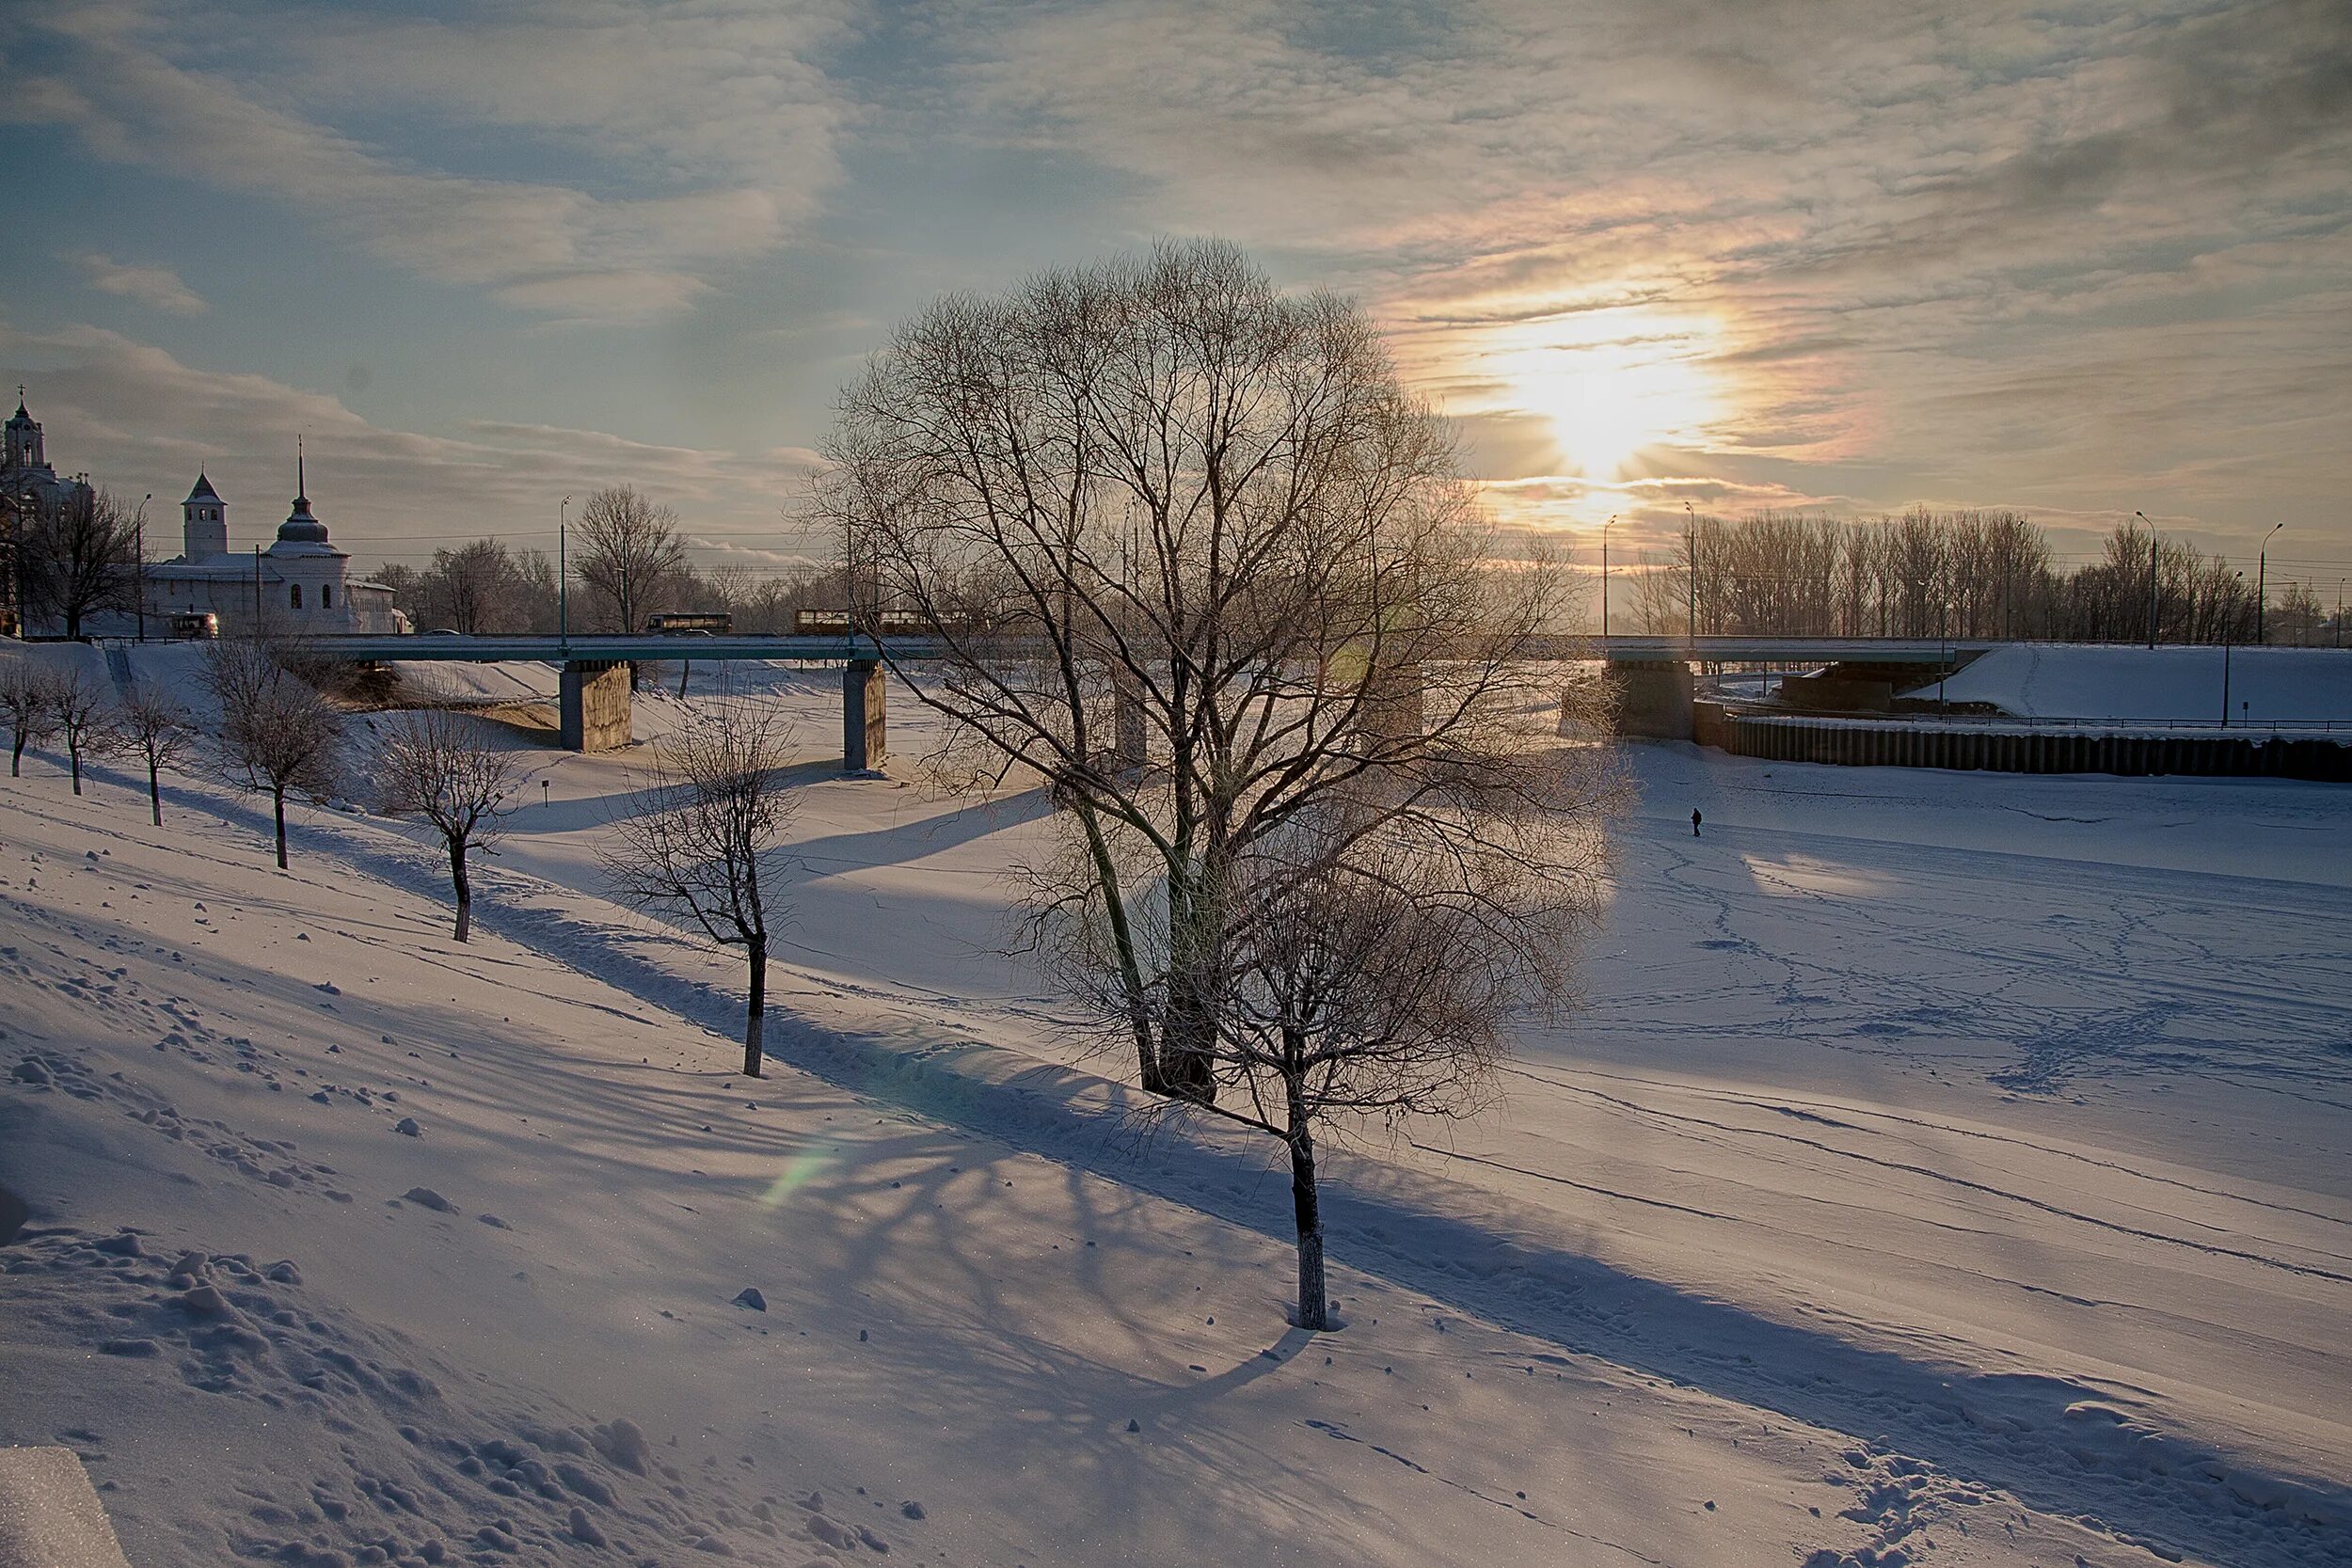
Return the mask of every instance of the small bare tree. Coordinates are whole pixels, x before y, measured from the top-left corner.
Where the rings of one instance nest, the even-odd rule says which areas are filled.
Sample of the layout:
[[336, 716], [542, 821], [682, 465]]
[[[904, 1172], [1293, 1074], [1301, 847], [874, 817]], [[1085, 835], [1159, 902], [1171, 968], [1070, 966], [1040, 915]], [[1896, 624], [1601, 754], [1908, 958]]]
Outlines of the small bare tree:
[[86, 754], [103, 754], [110, 750], [114, 739], [112, 705], [106, 688], [75, 668], [55, 677], [50, 702], [57, 731], [62, 736], [67, 746], [73, 794], [82, 795], [82, 763]]
[[618, 632], [642, 631], [641, 621], [658, 594], [685, 568], [686, 558], [675, 511], [656, 503], [630, 485], [601, 488], [587, 498], [578, 519], [573, 568], [586, 587], [609, 608]]
[[1281, 1141], [1290, 1159], [1298, 1262], [1296, 1324], [1314, 1331], [1330, 1327], [1316, 1154], [1319, 1134], [1396, 1133], [1411, 1118], [1466, 1117], [1492, 1101], [1494, 1067], [1507, 1050], [1509, 1023], [1526, 1008], [1558, 1006], [1570, 997], [1581, 942], [1599, 920], [1607, 847], [1589, 820], [1534, 816], [1487, 826], [1475, 839], [1445, 841], [1366, 800], [1294, 823], [1235, 866], [1213, 1059], [1222, 1092], [1207, 1108]]
[[11, 733], [11, 777], [21, 777], [21, 758], [28, 748], [41, 744], [56, 733], [55, 692], [56, 677], [48, 668], [24, 658], [16, 658], [0, 667], [0, 715], [5, 715]]
[[620, 896], [639, 906], [691, 920], [717, 944], [745, 949], [749, 974], [743, 1072], [760, 1077], [770, 928], [761, 885], [761, 859], [779, 845], [793, 810], [780, 776], [791, 731], [774, 708], [723, 697], [693, 714], [659, 746], [657, 768], [635, 801], [635, 812], [619, 822], [604, 863]]
[[117, 730], [124, 748], [144, 761], [149, 780], [151, 816], [154, 825], [161, 826], [160, 772], [166, 768], [179, 766], [192, 754], [198, 732], [191, 714], [179, 701], [154, 684], [135, 685], [120, 704]]
[[442, 708], [406, 711], [391, 721], [377, 747], [373, 769], [378, 803], [389, 814], [419, 816], [438, 833], [448, 858], [455, 902], [454, 941], [469, 940], [471, 892], [467, 863], [469, 851], [486, 851], [501, 834], [505, 804], [519, 778], [516, 756], [496, 745], [490, 727], [476, 718]]
[[201, 678], [220, 707], [219, 755], [230, 778], [248, 788], [268, 790], [273, 800], [277, 863], [281, 870], [288, 866], [284, 801], [291, 791], [325, 795], [336, 788], [343, 721], [342, 713], [316, 690], [287, 670], [276, 646], [265, 637], [215, 641], [210, 645]]

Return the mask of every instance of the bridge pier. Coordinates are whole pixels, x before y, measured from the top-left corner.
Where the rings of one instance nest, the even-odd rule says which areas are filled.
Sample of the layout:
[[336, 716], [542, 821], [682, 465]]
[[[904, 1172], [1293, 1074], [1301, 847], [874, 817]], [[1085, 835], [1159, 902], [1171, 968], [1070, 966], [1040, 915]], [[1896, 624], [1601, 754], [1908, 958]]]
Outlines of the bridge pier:
[[562, 665], [559, 687], [559, 730], [562, 746], [576, 752], [603, 752], [627, 746], [631, 738], [631, 666], [628, 660], [576, 660]]
[[856, 774], [879, 769], [886, 756], [886, 671], [878, 659], [851, 659], [845, 665], [843, 680], [844, 773]]
[[1617, 734], [1650, 738], [1693, 740], [1695, 734], [1692, 666], [1682, 661], [1612, 661], [1607, 668], [1615, 684]]
[[1142, 691], [1133, 676], [1118, 670], [1114, 674], [1114, 749], [1120, 772], [1130, 776], [1141, 773], [1148, 767], [1149, 755], [1147, 719]]

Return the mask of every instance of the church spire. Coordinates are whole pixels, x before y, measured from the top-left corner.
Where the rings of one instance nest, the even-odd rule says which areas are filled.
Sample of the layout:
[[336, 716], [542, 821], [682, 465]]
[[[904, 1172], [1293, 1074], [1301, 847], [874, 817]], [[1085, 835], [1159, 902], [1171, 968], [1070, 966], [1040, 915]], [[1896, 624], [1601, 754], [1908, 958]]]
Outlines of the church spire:
[[307, 483], [304, 477], [304, 463], [302, 446], [303, 437], [297, 434], [297, 496], [294, 501], [295, 508], [299, 511], [308, 511], [307, 492]]

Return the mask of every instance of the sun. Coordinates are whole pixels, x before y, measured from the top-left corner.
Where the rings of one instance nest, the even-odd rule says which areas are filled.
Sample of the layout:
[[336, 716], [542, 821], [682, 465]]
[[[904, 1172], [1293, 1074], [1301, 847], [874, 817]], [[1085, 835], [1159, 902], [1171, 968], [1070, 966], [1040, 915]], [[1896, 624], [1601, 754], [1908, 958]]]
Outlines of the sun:
[[1586, 479], [1617, 479], [1643, 451], [1661, 446], [1695, 444], [1716, 417], [1717, 398], [1705, 367], [1711, 329], [1706, 322], [1667, 317], [1644, 307], [1579, 312], [1525, 327], [1498, 368], [1511, 399], [1522, 411], [1545, 417], [1566, 461]]

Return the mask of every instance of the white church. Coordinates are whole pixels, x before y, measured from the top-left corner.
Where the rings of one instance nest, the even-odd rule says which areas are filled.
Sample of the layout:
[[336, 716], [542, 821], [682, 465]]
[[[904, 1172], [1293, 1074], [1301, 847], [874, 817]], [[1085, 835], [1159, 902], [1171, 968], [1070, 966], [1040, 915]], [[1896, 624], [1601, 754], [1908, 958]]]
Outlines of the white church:
[[348, 554], [333, 546], [326, 527], [311, 513], [301, 459], [297, 457], [297, 497], [272, 544], [246, 554], [230, 551], [227, 504], [202, 471], [183, 504], [183, 551], [180, 557], [145, 567], [147, 614], [156, 617], [212, 611], [223, 631], [250, 629], [257, 622], [289, 631], [315, 634], [396, 634], [411, 630], [406, 614], [394, 608], [389, 587], [353, 576]]

